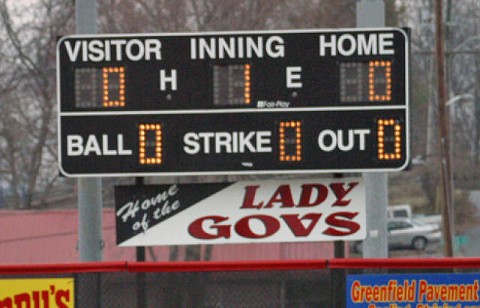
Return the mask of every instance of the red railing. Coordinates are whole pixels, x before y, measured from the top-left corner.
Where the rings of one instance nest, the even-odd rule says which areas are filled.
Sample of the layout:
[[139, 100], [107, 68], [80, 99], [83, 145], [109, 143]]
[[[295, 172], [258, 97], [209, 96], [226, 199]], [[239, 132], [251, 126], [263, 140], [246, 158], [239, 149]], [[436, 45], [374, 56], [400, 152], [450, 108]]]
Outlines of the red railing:
[[221, 261], [163, 262], [91, 262], [56, 264], [32, 264], [0, 265], [0, 274], [44, 274], [67, 273], [91, 273], [114, 272], [130, 272], [134, 273], [143, 272], [208, 272], [231, 271], [267, 271], [325, 269], [424, 269], [473, 268], [480, 268], [480, 258], [410, 258], [406, 259], [396, 258], [370, 258], [366, 259], [360, 258], [336, 259], [301, 260], [243, 261]]
[[366, 259], [358, 258], [353, 258], [351, 259], [332, 259], [328, 261], [327, 268], [332, 269], [435, 269], [464, 268], [480, 268], [480, 258], [405, 258], [407, 259], [399, 258], [370, 258]]

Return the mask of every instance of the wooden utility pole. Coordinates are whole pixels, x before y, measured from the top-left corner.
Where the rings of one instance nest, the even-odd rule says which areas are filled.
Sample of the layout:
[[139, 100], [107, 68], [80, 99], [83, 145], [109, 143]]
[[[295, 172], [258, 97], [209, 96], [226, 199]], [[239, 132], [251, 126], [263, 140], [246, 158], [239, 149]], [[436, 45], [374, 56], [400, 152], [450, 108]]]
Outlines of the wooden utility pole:
[[449, 121], [449, 116], [446, 110], [447, 94], [445, 70], [445, 62], [446, 64], [444, 45], [443, 0], [435, 0], [435, 7], [436, 31], [437, 88], [438, 94], [438, 103], [440, 150], [441, 177], [443, 192], [443, 204], [442, 209], [443, 223], [444, 253], [446, 257], [453, 257], [451, 221], [452, 210], [452, 185], [451, 181], [452, 177], [450, 150]]

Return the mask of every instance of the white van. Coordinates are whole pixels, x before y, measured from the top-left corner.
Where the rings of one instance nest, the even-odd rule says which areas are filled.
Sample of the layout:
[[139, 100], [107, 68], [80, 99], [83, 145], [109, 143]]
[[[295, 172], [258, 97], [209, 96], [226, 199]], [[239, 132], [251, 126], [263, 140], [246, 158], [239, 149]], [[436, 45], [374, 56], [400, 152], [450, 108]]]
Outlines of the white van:
[[388, 206], [387, 211], [387, 217], [388, 219], [399, 218], [412, 218], [412, 209], [410, 205], [406, 204], [404, 205], [396, 205]]
[[418, 221], [429, 224], [434, 224], [440, 227], [442, 226], [442, 214], [413, 214], [411, 205], [406, 204], [404, 205], [396, 205], [388, 206], [387, 215], [387, 219], [392, 220], [390, 219], [403, 218], [412, 218]]

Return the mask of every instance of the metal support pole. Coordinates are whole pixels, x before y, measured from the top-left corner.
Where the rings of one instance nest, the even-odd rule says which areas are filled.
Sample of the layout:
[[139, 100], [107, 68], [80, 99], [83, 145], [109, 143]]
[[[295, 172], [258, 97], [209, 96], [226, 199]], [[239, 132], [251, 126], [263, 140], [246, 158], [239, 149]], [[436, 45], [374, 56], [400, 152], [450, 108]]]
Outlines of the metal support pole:
[[[376, 172], [371, 173], [364, 173], [364, 177], [366, 190], [366, 212], [367, 236], [363, 244], [363, 257], [367, 258], [371, 258], [375, 257], [382, 258], [388, 257], [387, 226], [388, 187], [388, 179], [386, 173]], [[357, 27], [385, 27], [385, 6], [383, 0], [357, 0], [356, 13], [356, 19]]]
[[[102, 237], [102, 188], [101, 179], [94, 178], [80, 178], [78, 181], [78, 209], [79, 213], [78, 236], [78, 245], [80, 261], [101, 261], [103, 244]], [[77, 34], [92, 34], [96, 33], [96, 0], [75, 0], [76, 30]]]

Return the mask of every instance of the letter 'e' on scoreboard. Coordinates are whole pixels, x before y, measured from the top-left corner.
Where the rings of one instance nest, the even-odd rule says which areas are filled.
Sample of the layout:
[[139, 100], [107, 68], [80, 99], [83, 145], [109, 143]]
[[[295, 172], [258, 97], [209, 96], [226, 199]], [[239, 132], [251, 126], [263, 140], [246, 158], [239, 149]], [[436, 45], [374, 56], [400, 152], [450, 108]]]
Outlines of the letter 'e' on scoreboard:
[[392, 171], [404, 170], [410, 162], [409, 121], [409, 37], [407, 28], [376, 28], [372, 29], [347, 29], [151, 34], [75, 35], [62, 37], [57, 44], [58, 138], [60, 171], [67, 176], [121, 176], [251, 174]]

